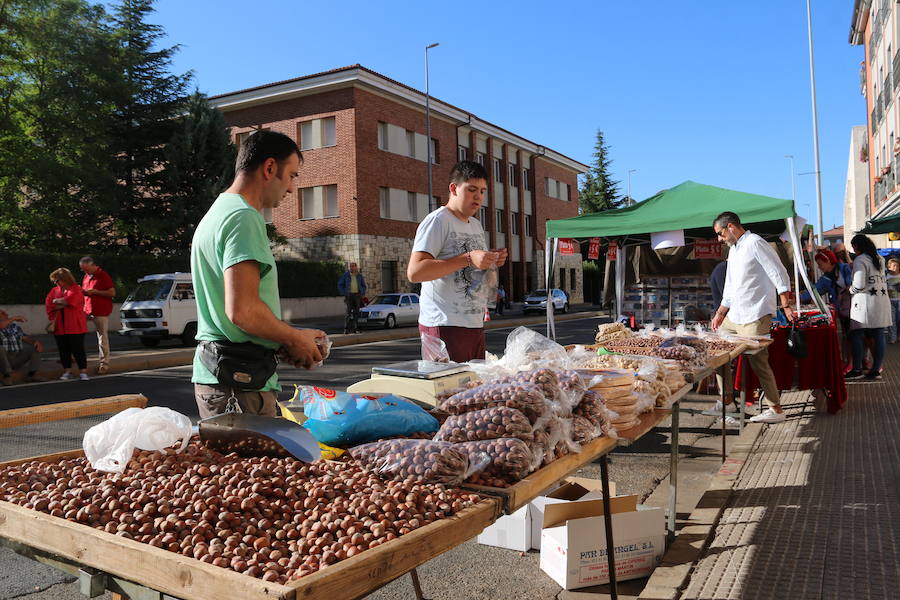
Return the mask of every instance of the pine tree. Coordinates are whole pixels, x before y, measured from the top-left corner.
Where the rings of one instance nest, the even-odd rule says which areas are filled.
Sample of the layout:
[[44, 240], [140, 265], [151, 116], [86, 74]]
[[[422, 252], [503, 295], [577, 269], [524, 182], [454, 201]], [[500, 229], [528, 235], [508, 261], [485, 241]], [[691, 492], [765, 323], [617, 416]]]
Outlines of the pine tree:
[[113, 28], [120, 49], [114, 59], [119, 71], [121, 83], [113, 128], [114, 142], [112, 150], [114, 168], [119, 184], [108, 208], [113, 217], [115, 232], [132, 250], [154, 250], [165, 244], [172, 232], [172, 195], [165, 193], [169, 177], [166, 171], [166, 148], [175, 135], [179, 125], [179, 117], [185, 110], [187, 97], [186, 89], [193, 74], [176, 75], [170, 72], [172, 59], [179, 46], [158, 49], [154, 47], [164, 34], [160, 26], [148, 23], [146, 19], [153, 11], [154, 0], [123, 0], [114, 7]]
[[582, 214], [594, 213], [616, 208], [620, 205], [618, 188], [619, 182], [612, 179], [608, 169], [612, 161], [609, 157], [609, 149], [604, 140], [603, 132], [598, 129], [593, 156], [594, 160], [591, 169], [583, 176], [582, 185], [579, 191], [579, 203]]

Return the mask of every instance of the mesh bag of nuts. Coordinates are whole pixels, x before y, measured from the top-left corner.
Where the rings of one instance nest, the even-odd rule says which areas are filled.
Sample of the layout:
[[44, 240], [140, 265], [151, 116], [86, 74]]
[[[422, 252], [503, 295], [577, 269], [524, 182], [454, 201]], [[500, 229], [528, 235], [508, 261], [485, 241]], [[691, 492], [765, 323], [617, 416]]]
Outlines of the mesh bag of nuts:
[[490, 383], [459, 392], [450, 397], [440, 404], [439, 409], [454, 415], [490, 408], [503, 406], [521, 411], [532, 425], [549, 412], [549, 403], [537, 385], [521, 383]]
[[487, 453], [467, 452], [450, 443], [425, 440], [397, 439], [364, 444], [350, 449], [349, 453], [363, 468], [384, 478], [398, 480], [412, 480], [430, 483], [439, 483], [456, 485], [488, 464], [490, 457]]
[[454, 446], [470, 456], [470, 461], [479, 461], [484, 453], [490, 457], [490, 462], [479, 471], [472, 474], [467, 480], [470, 483], [500, 487], [519, 481], [536, 468], [534, 456], [528, 444], [517, 438], [497, 438], [499, 439], [477, 441], [461, 443]]
[[501, 383], [532, 384], [537, 385], [547, 400], [552, 402], [559, 400], [560, 390], [560, 382], [556, 372], [548, 368], [534, 369], [528, 370], [494, 380], [492, 383]]
[[533, 437], [533, 427], [529, 420], [521, 411], [503, 406], [499, 406], [448, 417], [434, 437], [434, 441], [446, 441], [455, 443], [507, 437], [514, 437], [527, 441], [531, 441]]

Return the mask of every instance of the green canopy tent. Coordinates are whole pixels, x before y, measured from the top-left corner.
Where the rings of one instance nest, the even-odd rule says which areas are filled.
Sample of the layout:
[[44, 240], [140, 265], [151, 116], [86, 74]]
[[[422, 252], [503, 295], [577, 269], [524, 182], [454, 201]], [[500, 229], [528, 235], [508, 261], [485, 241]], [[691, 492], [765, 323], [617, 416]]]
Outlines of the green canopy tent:
[[900, 232], [900, 214], [886, 217], [880, 219], [867, 221], [866, 226], [858, 233], [867, 234], [880, 234], [885, 233]]
[[[616, 263], [617, 312], [621, 314], [621, 304], [624, 293], [624, 265], [627, 247], [640, 245], [649, 245], [653, 233], [683, 230], [685, 241], [713, 238], [712, 221], [723, 211], [732, 211], [739, 215], [743, 224], [766, 239], [776, 239], [787, 230], [795, 253], [795, 263], [804, 264], [799, 254], [798, 225], [793, 201], [726, 189], [685, 180], [677, 186], [660, 192], [644, 201], [628, 207], [564, 219], [546, 221], [547, 238], [554, 241], [545, 245], [546, 256], [545, 267], [548, 286], [560, 238], [608, 237], [617, 239], [620, 254]], [[555, 333], [552, 312], [548, 310], [548, 334]], [[801, 270], [807, 289], [813, 289], [804, 270]]]

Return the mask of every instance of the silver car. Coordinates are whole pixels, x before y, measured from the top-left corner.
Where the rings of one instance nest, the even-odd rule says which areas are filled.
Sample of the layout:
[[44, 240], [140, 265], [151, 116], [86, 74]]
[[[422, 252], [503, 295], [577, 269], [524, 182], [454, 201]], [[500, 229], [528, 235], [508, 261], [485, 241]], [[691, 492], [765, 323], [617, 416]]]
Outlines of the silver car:
[[369, 327], [375, 327], [394, 328], [398, 326], [413, 325], [417, 324], [419, 315], [419, 295], [414, 293], [387, 293], [376, 296], [366, 307], [360, 309], [359, 323], [360, 328]]
[[[547, 309], [547, 291], [544, 289], [539, 289], [527, 296], [523, 304], [523, 314], [528, 314], [531, 312], [546, 313]], [[567, 314], [569, 308], [568, 298], [563, 290], [555, 288], [551, 290], [554, 312], [560, 311]]]

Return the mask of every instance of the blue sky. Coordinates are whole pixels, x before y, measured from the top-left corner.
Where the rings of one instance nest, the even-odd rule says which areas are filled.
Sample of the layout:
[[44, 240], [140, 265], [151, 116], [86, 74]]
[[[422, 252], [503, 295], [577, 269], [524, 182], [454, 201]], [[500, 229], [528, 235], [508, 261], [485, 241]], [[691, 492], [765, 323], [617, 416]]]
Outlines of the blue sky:
[[[598, 127], [610, 146], [613, 174], [625, 192], [627, 171], [632, 168], [632, 195], [639, 200], [686, 180], [785, 198], [791, 196], [790, 167], [786, 154], [795, 155], [798, 213], [815, 221], [815, 176], [798, 174], [814, 171], [806, 12], [804, 0], [640, 2], [535, 2], [531, 0], [463, 3], [359, 1], [325, 2], [274, 0], [158, 0], [152, 20], [167, 31], [167, 44], [182, 44], [174, 64], [176, 71], [194, 70], [197, 88], [212, 95], [358, 63], [411, 86], [424, 90], [423, 46], [438, 41], [440, 46], [430, 51], [431, 94], [509, 130], [589, 164]], [[853, 0], [812, 2], [824, 220], [825, 229], [841, 223], [851, 127], [866, 123], [865, 101], [858, 88], [863, 49], [848, 43]]]

